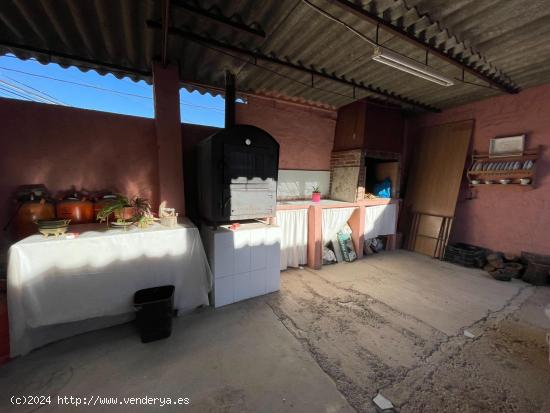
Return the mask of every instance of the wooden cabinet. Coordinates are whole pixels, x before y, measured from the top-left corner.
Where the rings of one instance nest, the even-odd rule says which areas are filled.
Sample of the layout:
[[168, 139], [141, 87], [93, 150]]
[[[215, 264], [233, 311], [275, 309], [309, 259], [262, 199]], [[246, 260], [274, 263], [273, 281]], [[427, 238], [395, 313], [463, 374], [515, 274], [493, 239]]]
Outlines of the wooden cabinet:
[[366, 108], [366, 101], [357, 101], [343, 107], [338, 110], [338, 114], [335, 132], [333, 151], [340, 151], [363, 148], [365, 132]]
[[382, 105], [382, 104], [365, 100], [354, 102], [339, 109], [334, 140], [333, 151], [342, 151], [354, 149], [365, 149], [373, 151], [381, 151], [398, 153], [402, 152], [404, 121], [400, 108]]

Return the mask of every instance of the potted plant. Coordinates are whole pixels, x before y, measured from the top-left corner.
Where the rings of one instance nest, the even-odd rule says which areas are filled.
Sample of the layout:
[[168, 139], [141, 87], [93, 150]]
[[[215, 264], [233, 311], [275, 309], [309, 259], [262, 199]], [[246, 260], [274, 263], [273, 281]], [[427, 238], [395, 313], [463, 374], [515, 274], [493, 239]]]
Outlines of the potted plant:
[[139, 197], [130, 200], [126, 197], [121, 195], [117, 195], [103, 206], [97, 214], [97, 219], [101, 222], [105, 222], [109, 223], [109, 219], [113, 214], [117, 224], [130, 224], [135, 223], [141, 228], [147, 227], [149, 225], [153, 222], [153, 215], [151, 211], [151, 205], [147, 199]]
[[135, 214], [133, 218], [139, 228], [146, 228], [154, 222], [154, 218], [151, 207], [150, 203], [147, 199], [139, 197], [135, 197], [131, 202], [134, 209]]
[[127, 197], [121, 195], [117, 195], [112, 198], [108, 200], [97, 214], [97, 220], [100, 222], [105, 222], [109, 223], [109, 219], [112, 219], [112, 216], [114, 216], [115, 220], [120, 223], [131, 219], [134, 215], [134, 208], [130, 204], [130, 202]]
[[312, 202], [316, 202], [316, 203], [320, 202], [321, 198], [321, 192], [319, 186], [320, 185], [314, 185], [312, 189]]

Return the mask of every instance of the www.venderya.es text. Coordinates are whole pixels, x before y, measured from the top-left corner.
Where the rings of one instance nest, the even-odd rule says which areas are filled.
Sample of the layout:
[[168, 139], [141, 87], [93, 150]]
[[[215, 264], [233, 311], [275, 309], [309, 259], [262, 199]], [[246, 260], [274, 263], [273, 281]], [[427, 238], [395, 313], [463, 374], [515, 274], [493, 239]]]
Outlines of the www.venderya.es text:
[[81, 396], [59, 395], [54, 396], [46, 395], [27, 395], [17, 396], [13, 395], [10, 399], [12, 405], [29, 406], [42, 406], [47, 405], [70, 406], [115, 406], [119, 405], [148, 406], [156, 406], [160, 407], [169, 406], [181, 406], [190, 405], [190, 398], [186, 397], [169, 397], [147, 396], [133, 397], [103, 396], [97, 395]]

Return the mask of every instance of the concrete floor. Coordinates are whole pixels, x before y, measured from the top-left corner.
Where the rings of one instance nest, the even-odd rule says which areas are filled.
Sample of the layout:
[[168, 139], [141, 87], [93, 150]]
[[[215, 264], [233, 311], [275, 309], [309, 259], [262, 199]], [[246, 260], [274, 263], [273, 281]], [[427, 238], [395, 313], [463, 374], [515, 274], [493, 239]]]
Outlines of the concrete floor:
[[[372, 399], [379, 391], [402, 412], [475, 412], [482, 411], [519, 412], [550, 411], [550, 369], [544, 331], [550, 329], [550, 322], [543, 314], [544, 306], [550, 302], [550, 287], [534, 287], [517, 280], [509, 283], [497, 282], [481, 271], [467, 269], [404, 251], [397, 251], [366, 258], [357, 262], [324, 267], [322, 271], [292, 270], [282, 273], [281, 292], [214, 310], [205, 309], [176, 320], [171, 339], [143, 345], [139, 341], [131, 324], [86, 334], [53, 344], [0, 367], [0, 411], [31, 411], [36, 405], [26, 409], [10, 407], [9, 396], [13, 394], [41, 394], [79, 396], [188, 397], [192, 403], [185, 410], [201, 412], [322, 412], [375, 411]], [[464, 328], [476, 335], [473, 339], [463, 336]], [[55, 403], [42, 409], [50, 412], [59, 408]], [[137, 411], [136, 406], [122, 406], [123, 411]], [[167, 410], [184, 410], [179, 406]]]

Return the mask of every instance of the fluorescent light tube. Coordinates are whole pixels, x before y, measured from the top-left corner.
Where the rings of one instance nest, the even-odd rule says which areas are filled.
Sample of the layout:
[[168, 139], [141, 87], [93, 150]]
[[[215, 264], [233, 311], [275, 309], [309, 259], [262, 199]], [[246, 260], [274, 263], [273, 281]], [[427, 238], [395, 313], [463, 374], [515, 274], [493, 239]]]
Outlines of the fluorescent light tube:
[[374, 52], [372, 59], [379, 62], [416, 76], [438, 84], [444, 86], [450, 86], [455, 83], [449, 78], [437, 72], [428, 66], [420, 63], [414, 60], [379, 46], [376, 46]]

